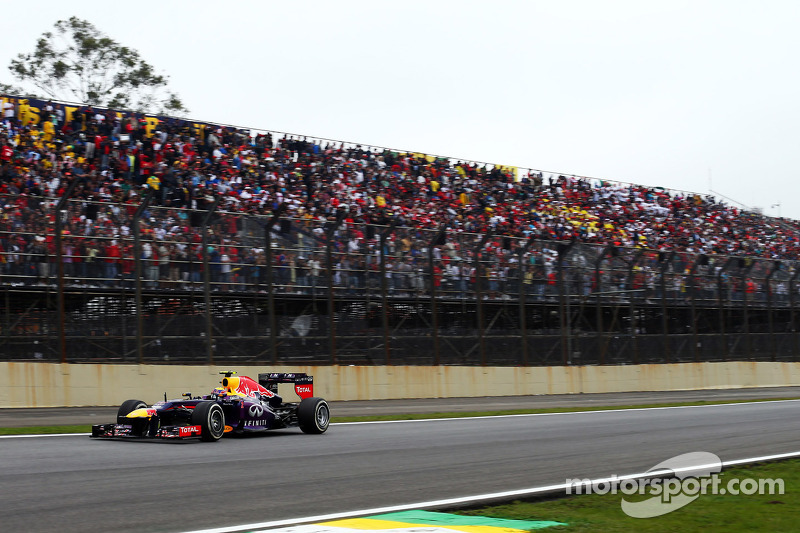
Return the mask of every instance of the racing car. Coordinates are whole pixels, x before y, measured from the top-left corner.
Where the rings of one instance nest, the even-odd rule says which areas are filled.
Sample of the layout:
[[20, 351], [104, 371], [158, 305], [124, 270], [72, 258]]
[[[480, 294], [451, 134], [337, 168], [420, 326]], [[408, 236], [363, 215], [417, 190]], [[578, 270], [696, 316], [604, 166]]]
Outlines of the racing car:
[[[123, 402], [118, 411], [116, 423], [92, 425], [91, 438], [154, 438], [172, 439], [195, 438], [209, 442], [217, 441], [226, 433], [240, 434], [261, 432], [272, 429], [298, 427], [305, 433], [322, 434], [328, 429], [330, 414], [328, 403], [324, 399], [313, 396], [313, 377], [303, 373], [259, 373], [258, 381], [246, 376], [239, 376], [233, 371], [226, 371], [219, 387], [215, 387], [209, 395], [195, 396], [186, 392], [181, 399], [168, 400], [165, 393], [164, 400], [149, 407], [144, 401], [134, 399]], [[292, 383], [301, 402], [285, 402], [278, 394], [279, 383]]]

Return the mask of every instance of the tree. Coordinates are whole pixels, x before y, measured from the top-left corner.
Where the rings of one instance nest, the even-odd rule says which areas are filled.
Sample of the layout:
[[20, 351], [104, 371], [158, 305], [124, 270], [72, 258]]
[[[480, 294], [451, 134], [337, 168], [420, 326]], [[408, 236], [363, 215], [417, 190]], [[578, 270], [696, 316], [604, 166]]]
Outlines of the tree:
[[57, 21], [53, 32], [46, 32], [40, 36], [32, 53], [20, 54], [9, 63], [9, 70], [19, 82], [29, 84], [46, 93], [51, 99], [76, 100], [83, 104], [155, 113], [175, 114], [188, 112], [178, 95], [167, 89], [168, 76], [156, 72], [153, 66], [143, 60], [137, 51], [125, 46], [110, 38], [89, 22], [75, 17]]
[[6, 94], [21, 95], [25, 92], [20, 88], [13, 85], [0, 82], [0, 94]]

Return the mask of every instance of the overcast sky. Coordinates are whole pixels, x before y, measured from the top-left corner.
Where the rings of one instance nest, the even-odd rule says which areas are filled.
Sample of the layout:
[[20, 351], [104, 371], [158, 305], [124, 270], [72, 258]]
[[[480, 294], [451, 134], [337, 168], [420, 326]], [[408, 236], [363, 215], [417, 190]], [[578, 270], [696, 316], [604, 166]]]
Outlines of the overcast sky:
[[14, 82], [5, 67], [16, 53], [33, 51], [36, 39], [59, 19], [83, 17], [118, 41], [139, 51], [143, 58], [171, 77], [170, 87], [182, 96], [192, 118], [536, 169], [706, 193], [712, 190], [746, 206], [762, 208], [765, 214], [800, 219], [800, 68], [800, 1], [784, 1], [536, 1], [337, 1], [333, 2], [207, 1], [178, 2], [141, 0], [131, 3], [39, 0], [26, 15], [25, 4], [18, 4], [0, 36], [0, 82]]

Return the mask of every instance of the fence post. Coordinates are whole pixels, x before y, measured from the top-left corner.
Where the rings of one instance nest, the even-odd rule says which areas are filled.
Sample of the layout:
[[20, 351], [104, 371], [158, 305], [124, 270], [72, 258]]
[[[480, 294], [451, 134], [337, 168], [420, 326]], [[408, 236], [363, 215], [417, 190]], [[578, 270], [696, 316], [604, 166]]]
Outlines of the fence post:
[[774, 333], [773, 304], [771, 282], [772, 277], [781, 267], [781, 261], [775, 260], [772, 265], [772, 267], [765, 279], [768, 319], [768, 328], [770, 340], [771, 357], [771, 361], [775, 361], [777, 357], [777, 344]]
[[638, 325], [636, 318], [636, 308], [634, 300], [635, 295], [633, 283], [634, 279], [634, 270], [637, 264], [644, 254], [644, 250], [638, 250], [632, 259], [629, 263], [628, 274], [628, 278], [626, 284], [628, 290], [631, 336], [634, 359], [634, 364], [640, 364], [637, 327]]
[[59, 199], [56, 205], [55, 214], [55, 238], [58, 285], [58, 326], [60, 363], [67, 363], [66, 350], [65, 311], [64, 276], [63, 254], [62, 245], [63, 219], [62, 212], [67, 201], [73, 192], [78, 182], [78, 178], [74, 178], [69, 184], [65, 192]]
[[606, 256], [615, 257], [618, 255], [618, 249], [612, 244], [608, 244], [603, 249], [595, 262], [595, 282], [596, 292], [595, 296], [596, 308], [596, 325], [597, 349], [600, 355], [599, 364], [603, 365], [605, 361], [606, 348], [603, 344], [604, 334], [604, 325], [601, 302], [602, 292], [602, 279], [601, 266]]
[[344, 220], [345, 213], [341, 210], [337, 212], [336, 219], [333, 223], [329, 223], [329, 226], [326, 231], [326, 261], [327, 263], [326, 274], [328, 289], [329, 336], [330, 360], [332, 365], [337, 364], [336, 347], [335, 312], [334, 287], [333, 280], [333, 268], [332, 249], [334, 233], [338, 230]]
[[386, 366], [391, 364], [391, 353], [389, 339], [388, 307], [386, 268], [386, 262], [385, 258], [386, 252], [386, 239], [394, 230], [396, 222], [392, 221], [389, 226], [380, 231], [379, 235], [380, 257], [381, 292], [382, 300], [382, 322], [385, 362]]
[[207, 360], [209, 365], [214, 365], [214, 355], [213, 332], [210, 289], [210, 276], [208, 246], [208, 226], [214, 213], [218, 206], [219, 202], [219, 198], [215, 198], [211, 205], [208, 207], [207, 211], [202, 220], [201, 229], [201, 239], [203, 266], [204, 274], [203, 278], [204, 290], [204, 298], [206, 326], [206, 346]]
[[740, 258], [740, 264], [744, 268], [741, 272], [741, 284], [743, 296], [743, 321], [746, 344], [747, 349], [748, 359], [752, 358], [752, 339], [750, 334], [749, 321], [749, 305], [750, 305], [746, 281], [754, 264], [754, 260], [749, 257], [747, 258]]
[[571, 344], [571, 319], [566, 309], [567, 305], [566, 298], [570, 297], [568, 294], [565, 298], [564, 276], [563, 272], [564, 261], [574, 245], [574, 241], [569, 243], [559, 243], [557, 249], [557, 277], [559, 300], [559, 312], [561, 336], [562, 362], [564, 366], [571, 365], [571, 353], [572, 349]]
[[691, 306], [692, 338], [693, 344], [693, 359], [695, 362], [699, 360], [697, 322], [696, 295], [697, 287], [695, 276], [696, 276], [696, 270], [699, 265], [708, 265], [708, 256], [701, 254], [696, 257], [689, 270], [688, 275], [689, 287], [688, 287]]
[[800, 352], [800, 346], [798, 346], [796, 315], [796, 283], [797, 279], [800, 274], [800, 264], [795, 263], [793, 273], [789, 281], [789, 292], [790, 314], [790, 328], [792, 335], [793, 354], [794, 360], [798, 360]]
[[668, 309], [666, 303], [666, 281], [665, 283], [666, 270], [671, 264], [675, 253], [673, 250], [668, 252], [660, 252], [658, 258], [660, 265], [661, 308], [662, 314], [662, 335], [663, 353], [665, 362], [669, 363], [671, 359], [671, 352], [669, 338], [669, 334]]
[[531, 236], [522, 246], [518, 248], [519, 295], [518, 299], [519, 307], [519, 314], [520, 334], [522, 354], [522, 362], [523, 366], [529, 366], [529, 348], [527, 340], [526, 299], [525, 286], [524, 281], [527, 270], [527, 266], [523, 263], [524, 257], [528, 252], [530, 248], [535, 241], [535, 236]]
[[431, 310], [431, 334], [433, 343], [434, 361], [435, 366], [440, 365], [440, 347], [438, 331], [438, 306], [435, 281], [434, 260], [433, 249], [437, 244], [441, 244], [445, 234], [445, 225], [442, 223], [432, 239], [428, 244], [428, 261], [429, 283], [429, 290]]
[[482, 292], [481, 288], [482, 284], [482, 270], [480, 260], [481, 252], [485, 245], [492, 236], [493, 230], [489, 229], [484, 235], [474, 250], [475, 276], [476, 315], [477, 329], [479, 345], [481, 365], [486, 366], [486, 360], [485, 343], [483, 331], [484, 322], [483, 309]]
[[272, 229], [277, 222], [280, 216], [285, 212], [288, 207], [285, 202], [279, 205], [274, 211], [269, 221], [264, 225], [265, 239], [266, 284], [267, 289], [268, 307], [270, 327], [270, 341], [271, 361], [274, 366], [277, 362], [277, 323], [275, 313], [274, 282], [273, 275], [272, 233]]
[[722, 284], [722, 277], [733, 262], [735, 258], [728, 258], [717, 274], [718, 297], [719, 317], [719, 333], [721, 336], [723, 347], [723, 356], [726, 361], [729, 356], [729, 349], [726, 331], [726, 327], [725, 304], [727, 300], [728, 289]]
[[154, 196], [155, 190], [149, 187], [147, 191], [143, 197], [132, 218], [132, 231], [134, 239], [134, 245], [133, 252], [134, 256], [135, 278], [135, 305], [137, 316], [136, 344], [137, 350], [137, 360], [138, 364], [142, 364], [144, 347], [143, 332], [144, 328], [143, 321], [142, 294], [142, 258], [140, 228], [140, 221], [145, 211], [149, 206]]

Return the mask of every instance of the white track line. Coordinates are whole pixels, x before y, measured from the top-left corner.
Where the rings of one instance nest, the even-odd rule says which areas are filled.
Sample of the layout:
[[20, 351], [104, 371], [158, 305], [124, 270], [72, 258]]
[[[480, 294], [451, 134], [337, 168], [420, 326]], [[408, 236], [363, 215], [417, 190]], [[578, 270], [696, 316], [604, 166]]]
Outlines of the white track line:
[[481, 419], [491, 419], [525, 417], [535, 417], [569, 415], [594, 414], [601, 414], [627, 412], [662, 410], [724, 407], [793, 402], [800, 402], [800, 398], [790, 400], [778, 400], [748, 401], [718, 404], [702, 405], [669, 406], [659, 407], [624, 408], [615, 408], [595, 410], [540, 413], [529, 413], [501, 415], [469, 416], [459, 417], [419, 419], [374, 421], [356, 422], [344, 422], [332, 424], [333, 425], [353, 425], [399, 423], [430, 422]]
[[54, 437], [66, 437], [83, 436], [87, 436], [92, 435], [89, 433], [68, 433], [64, 434], [40, 434], [18, 435], [0, 435], [0, 439], [28, 438]]
[[[491, 500], [550, 493], [562, 491], [574, 486], [571, 482], [523, 489], [438, 500], [427, 501], [401, 505], [381, 507], [354, 511], [350, 511], [266, 522], [190, 531], [183, 533], [232, 533], [244, 531], [265, 530], [283, 526], [288, 526], [316, 522], [321, 522], [354, 517], [418, 509], [432, 508]], [[723, 467], [768, 461], [772, 461], [800, 457], [800, 451], [734, 460], [722, 462]], [[659, 477], [659, 473], [646, 472], [591, 480], [587, 485], [592, 485], [607, 482], [646, 478]], [[675, 472], [686, 470], [694, 471], [706, 465], [695, 465], [684, 469], [676, 469]], [[707, 465], [709, 467], [716, 467], [719, 465]]]
[[[663, 410], [725, 407], [794, 402], [800, 402], [800, 398], [792, 400], [778, 400], [746, 401], [720, 404], [700, 405], [631, 408], [616, 408], [596, 410], [541, 413], [499, 415], [472, 416], [441, 418], [371, 421], [331, 423], [331, 425], [340, 426], [374, 424], [417, 423], [485, 419], [556, 416], [569, 415], [602, 414], [628, 412]], [[48, 437], [88, 436], [90, 433], [69, 433], [64, 434], [8, 435], [1, 435], [0, 439]]]

